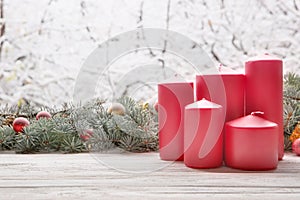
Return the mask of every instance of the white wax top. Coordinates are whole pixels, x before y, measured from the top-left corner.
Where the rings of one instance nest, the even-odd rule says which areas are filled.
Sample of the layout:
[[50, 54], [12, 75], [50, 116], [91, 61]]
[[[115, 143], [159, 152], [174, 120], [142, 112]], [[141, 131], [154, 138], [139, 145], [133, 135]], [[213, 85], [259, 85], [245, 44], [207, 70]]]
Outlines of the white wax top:
[[257, 61], [272, 60], [281, 61], [281, 59], [277, 57], [270, 55], [266, 53], [266, 54], [261, 55], [250, 58], [245, 62]]
[[242, 128], [268, 128], [277, 126], [277, 124], [273, 122], [267, 120], [261, 117], [253, 115], [247, 115], [247, 116], [236, 119], [226, 123], [231, 127]]
[[214, 103], [203, 98], [202, 100], [195, 102], [186, 106], [185, 108], [188, 109], [200, 108], [207, 109], [218, 108], [222, 108], [222, 106], [218, 104]]

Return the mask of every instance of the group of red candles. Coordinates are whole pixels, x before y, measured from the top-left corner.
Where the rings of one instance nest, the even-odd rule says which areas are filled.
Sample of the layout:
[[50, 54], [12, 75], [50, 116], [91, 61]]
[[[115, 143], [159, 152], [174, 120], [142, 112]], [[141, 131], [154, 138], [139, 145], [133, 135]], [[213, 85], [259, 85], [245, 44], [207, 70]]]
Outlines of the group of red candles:
[[245, 73], [237, 73], [233, 71], [224, 70], [227, 68], [220, 67], [217, 73], [211, 74], [202, 74], [196, 76], [196, 85], [192, 82], [174, 82], [158, 84], [158, 96], [159, 140], [160, 156], [162, 160], [179, 161], [184, 161], [186, 166], [194, 168], [213, 168], [221, 166], [224, 164], [229, 167], [247, 170], [268, 170], [277, 168], [278, 160], [283, 158], [284, 152], [283, 129], [283, 73], [282, 60], [266, 54], [260, 57], [256, 57], [249, 60], [245, 64]]

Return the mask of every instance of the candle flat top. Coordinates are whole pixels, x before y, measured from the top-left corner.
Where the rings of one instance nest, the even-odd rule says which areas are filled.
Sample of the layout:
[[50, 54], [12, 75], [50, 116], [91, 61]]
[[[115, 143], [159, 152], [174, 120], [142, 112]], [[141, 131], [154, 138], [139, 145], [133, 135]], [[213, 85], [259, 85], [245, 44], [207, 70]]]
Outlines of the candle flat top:
[[266, 53], [266, 54], [261, 55], [250, 58], [245, 62], [260, 61], [273, 61], [271, 60], [276, 61], [282, 61], [280, 58], [270, 55]]

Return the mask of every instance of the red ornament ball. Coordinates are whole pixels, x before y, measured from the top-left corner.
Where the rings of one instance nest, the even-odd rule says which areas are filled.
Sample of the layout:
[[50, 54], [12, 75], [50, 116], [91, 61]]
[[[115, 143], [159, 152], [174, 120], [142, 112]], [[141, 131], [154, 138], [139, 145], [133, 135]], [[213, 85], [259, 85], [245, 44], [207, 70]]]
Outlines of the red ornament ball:
[[89, 140], [91, 136], [88, 134], [80, 134], [80, 138], [84, 141], [88, 141]]
[[159, 106], [158, 102], [156, 102], [153, 107], [154, 107], [154, 108], [158, 113], [158, 106]]
[[93, 136], [94, 133], [93, 130], [89, 129], [85, 129], [87, 130], [84, 130], [84, 133], [90, 136]]
[[40, 111], [36, 116], [36, 118], [37, 120], [41, 118], [46, 118], [47, 119], [51, 118], [51, 114], [49, 112], [45, 111]]
[[19, 117], [14, 120], [12, 126], [13, 124], [13, 128], [15, 132], [22, 132], [24, 127], [29, 125], [30, 123], [26, 118], [22, 117]]
[[84, 141], [88, 141], [90, 138], [91, 137], [92, 137], [94, 133], [92, 129], [84, 129], [86, 130], [82, 130], [84, 131], [79, 135], [82, 140]]
[[300, 138], [299, 138], [295, 140], [292, 145], [293, 152], [297, 154], [299, 157], [300, 155]]

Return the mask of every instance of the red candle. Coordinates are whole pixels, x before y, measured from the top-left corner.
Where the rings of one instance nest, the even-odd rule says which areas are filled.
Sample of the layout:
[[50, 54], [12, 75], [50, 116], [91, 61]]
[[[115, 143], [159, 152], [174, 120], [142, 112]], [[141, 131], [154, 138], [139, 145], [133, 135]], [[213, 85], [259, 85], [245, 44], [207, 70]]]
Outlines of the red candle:
[[278, 162], [278, 126], [276, 123], [272, 122], [260, 117], [260, 112], [253, 112], [252, 114], [245, 117], [239, 118], [232, 121], [226, 123], [225, 130], [226, 139], [225, 146], [225, 157], [226, 165], [230, 167], [242, 169], [247, 170], [265, 170], [276, 169]]
[[256, 110], [262, 110], [265, 114], [265, 118], [278, 124], [278, 157], [280, 161], [284, 155], [284, 147], [283, 124], [283, 77], [282, 60], [273, 57], [266, 54], [266, 55], [260, 57], [256, 57], [251, 59], [247, 61], [245, 66], [246, 84], [246, 114], [250, 114], [252, 112]]
[[213, 168], [221, 166], [223, 161], [223, 136], [222, 132], [224, 124], [224, 117], [222, 109], [222, 106], [203, 99], [203, 100], [196, 102], [185, 107], [184, 132], [184, 146], [185, 150], [184, 157], [184, 162], [186, 166], [194, 168]]
[[166, 83], [158, 84], [158, 109], [159, 131], [159, 140], [160, 158], [164, 160], [183, 160], [184, 149], [183, 145], [184, 117], [184, 110], [185, 106], [193, 102], [194, 102], [193, 82], [177, 82], [175, 83]]
[[204, 98], [223, 106], [224, 111], [226, 114], [225, 122], [244, 116], [244, 107], [245, 85], [245, 78], [244, 74], [241, 74], [220, 65], [219, 70], [219, 74], [214, 74], [196, 75], [196, 90], [197, 100]]

